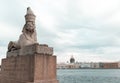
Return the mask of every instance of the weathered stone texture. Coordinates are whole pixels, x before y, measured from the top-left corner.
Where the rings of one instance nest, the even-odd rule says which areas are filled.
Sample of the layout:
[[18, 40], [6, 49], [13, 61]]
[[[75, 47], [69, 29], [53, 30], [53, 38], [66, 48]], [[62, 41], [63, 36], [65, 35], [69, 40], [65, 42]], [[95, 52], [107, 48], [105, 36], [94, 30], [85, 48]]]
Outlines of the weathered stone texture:
[[0, 83], [1, 83], [1, 70], [0, 72]]
[[18, 41], [10, 41], [8, 45], [8, 52], [10, 52], [16, 50], [17, 50], [26, 46], [27, 46], [37, 43], [37, 36], [35, 23], [35, 19], [36, 17], [32, 11], [30, 7], [28, 7], [27, 10], [27, 14], [25, 16], [25, 21], [26, 21], [24, 26], [23, 27], [22, 33], [19, 37]]
[[2, 60], [2, 83], [15, 83], [15, 81], [19, 81], [17, 82], [20, 83], [29, 81], [33, 81], [34, 72], [33, 68], [34, 70], [33, 66], [34, 68], [34, 59], [33, 58], [35, 57], [31, 56], [19, 56], [21, 57], [18, 56], [16, 57], [12, 57], [5, 59]]
[[48, 80], [52, 79], [52, 80], [56, 79], [56, 72], [55, 74], [56, 68], [56, 57], [54, 56], [47, 56], [41, 55], [39, 56], [35, 56], [35, 69], [34, 76], [34, 80]]
[[40, 44], [40, 45], [37, 43], [35, 44], [23, 47], [22, 49], [16, 50], [9, 52], [7, 52], [7, 57], [19, 56], [32, 55], [36, 53], [38, 54], [42, 54], [53, 55], [53, 48], [52, 47], [48, 47], [48, 45], [44, 44]]
[[35, 55], [18, 56], [14, 57], [10, 57], [2, 60], [2, 78], [1, 83], [58, 83], [58, 81], [56, 79], [56, 58], [55, 56], [51, 56], [38, 54], [33, 54]]

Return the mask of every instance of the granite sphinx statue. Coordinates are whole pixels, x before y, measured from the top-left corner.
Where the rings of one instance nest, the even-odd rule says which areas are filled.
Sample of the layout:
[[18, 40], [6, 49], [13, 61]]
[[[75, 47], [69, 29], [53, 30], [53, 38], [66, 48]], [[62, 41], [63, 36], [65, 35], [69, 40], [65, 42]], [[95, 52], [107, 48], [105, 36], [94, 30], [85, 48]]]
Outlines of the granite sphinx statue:
[[25, 16], [25, 20], [26, 22], [23, 28], [22, 33], [19, 38], [19, 40], [14, 42], [15, 41], [10, 41], [8, 45], [8, 52], [15, 51], [13, 50], [17, 50], [25, 46], [31, 45], [37, 43], [36, 29], [35, 24], [35, 20], [36, 16], [35, 16], [29, 6], [27, 9], [27, 14]]

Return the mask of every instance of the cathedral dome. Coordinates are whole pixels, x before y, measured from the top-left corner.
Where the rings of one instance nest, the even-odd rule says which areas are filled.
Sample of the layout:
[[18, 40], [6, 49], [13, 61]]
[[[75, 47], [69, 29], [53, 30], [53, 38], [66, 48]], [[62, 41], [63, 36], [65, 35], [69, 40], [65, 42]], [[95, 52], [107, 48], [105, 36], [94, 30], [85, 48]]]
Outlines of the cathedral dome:
[[70, 63], [75, 63], [75, 60], [73, 56], [71, 56], [70, 61]]

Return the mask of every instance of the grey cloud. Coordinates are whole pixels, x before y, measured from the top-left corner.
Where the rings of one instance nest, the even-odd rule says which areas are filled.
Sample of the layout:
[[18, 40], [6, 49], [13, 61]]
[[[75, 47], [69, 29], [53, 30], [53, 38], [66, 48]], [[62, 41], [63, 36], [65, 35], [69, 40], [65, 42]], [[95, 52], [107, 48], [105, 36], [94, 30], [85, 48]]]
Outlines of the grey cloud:
[[11, 1], [5, 0], [3, 2], [2, 0], [0, 4], [2, 7], [0, 9], [2, 9], [0, 12], [2, 16], [1, 17], [0, 21], [3, 22], [10, 24], [8, 25], [17, 26], [21, 26], [24, 22], [24, 15], [26, 12], [26, 10], [24, 10], [25, 8], [26, 7], [22, 6], [23, 5], [18, 2], [20, 1], [13, 1], [15, 2]]
[[7, 41], [2, 41], [4, 40], [0, 41], [0, 47], [6, 47], [8, 43]]
[[[54, 17], [56, 21], [56, 23], [53, 28], [55, 31], [48, 30], [48, 28], [42, 26], [40, 22], [37, 19], [36, 28], [37, 26], [38, 41], [42, 44], [44, 43], [54, 47], [55, 52], [63, 53], [67, 51], [68, 52], [74, 51], [77, 53], [79, 53], [83, 51], [87, 53], [93, 53], [98, 54], [97, 56], [102, 55], [100, 56], [104, 58], [108, 58], [107, 53], [106, 54], [104, 48], [111, 47], [120, 47], [120, 46], [119, 42], [118, 44], [116, 43], [119, 39], [120, 35], [119, 32], [120, 28], [119, 30], [120, 25], [113, 25], [106, 22], [114, 13], [110, 11], [110, 12], [107, 13], [93, 18], [94, 17], [89, 17], [85, 16], [82, 10], [76, 5], [77, 1], [76, 2], [71, 0], [72, 1], [67, 0], [66, 6], [63, 5], [64, 7], [55, 6], [55, 4], [51, 4], [54, 2], [50, 1], [49, 3], [43, 4], [45, 10], [43, 12], [39, 10], [36, 10], [41, 12], [39, 13], [47, 13], [45, 12], [46, 10], [49, 14], [50, 15]], [[1, 15], [2, 15], [0, 21], [5, 22], [11, 25], [22, 28], [24, 24], [24, 16], [26, 12], [26, 7], [21, 4], [17, 1], [14, 2], [14, 6], [12, 1], [5, 0], [2, 6], [4, 10], [2, 10]], [[69, 38], [64, 37], [64, 35], [61, 37], [58, 36], [61, 34], [57, 34], [60, 32], [70, 35], [73, 35], [73, 38]], [[7, 49], [7, 42], [3, 41], [0, 41], [0, 46], [6, 46]], [[57, 38], [59, 41], [63, 41], [67, 40], [69, 42], [58, 43]], [[9, 42], [11, 40], [2, 39]], [[115, 14], [117, 11], [118, 10], [115, 10]], [[10, 4], [12, 6], [9, 8]], [[109, 55], [112, 57], [113, 57], [113, 55]], [[1, 2], [0, 5], [2, 4]], [[71, 42], [73, 43], [68, 43]]]

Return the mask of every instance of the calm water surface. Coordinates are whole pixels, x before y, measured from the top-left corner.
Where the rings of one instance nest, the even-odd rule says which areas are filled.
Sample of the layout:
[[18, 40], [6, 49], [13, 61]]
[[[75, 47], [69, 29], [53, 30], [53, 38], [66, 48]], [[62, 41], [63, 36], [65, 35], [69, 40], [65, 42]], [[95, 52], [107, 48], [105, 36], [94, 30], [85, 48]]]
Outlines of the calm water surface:
[[59, 82], [60, 83], [120, 83], [120, 69], [60, 69], [58, 70], [57, 71], [57, 75]]

